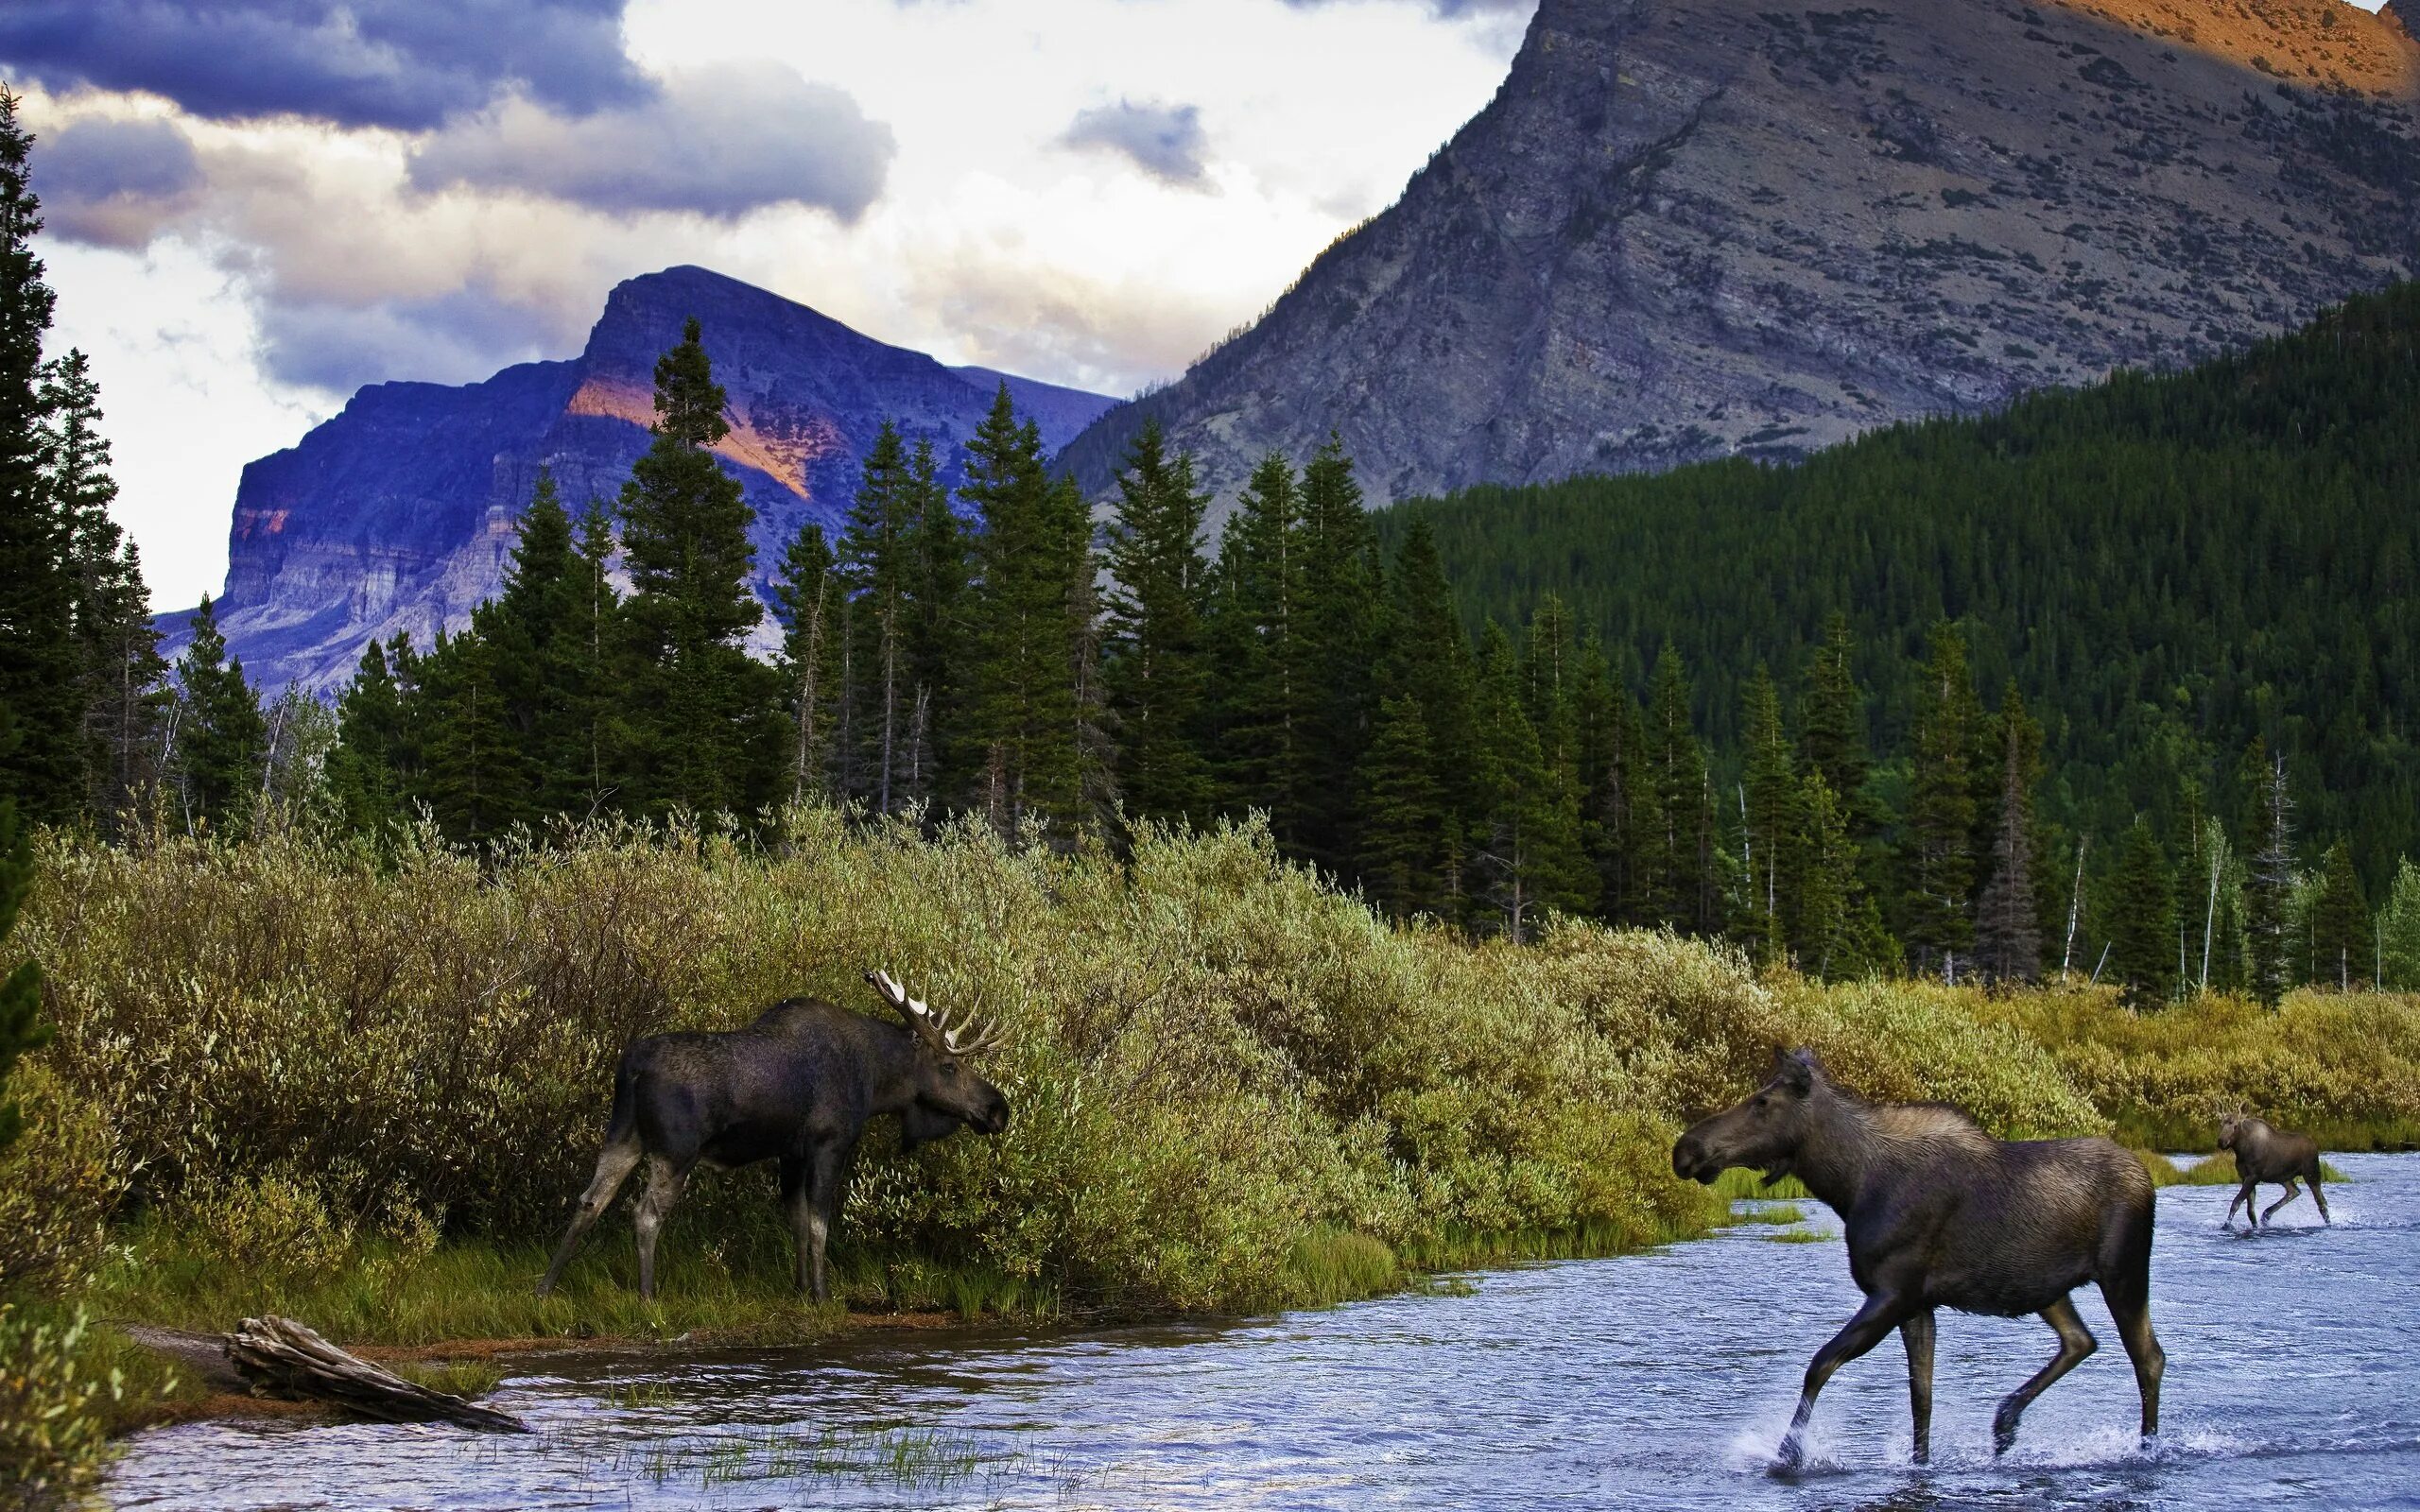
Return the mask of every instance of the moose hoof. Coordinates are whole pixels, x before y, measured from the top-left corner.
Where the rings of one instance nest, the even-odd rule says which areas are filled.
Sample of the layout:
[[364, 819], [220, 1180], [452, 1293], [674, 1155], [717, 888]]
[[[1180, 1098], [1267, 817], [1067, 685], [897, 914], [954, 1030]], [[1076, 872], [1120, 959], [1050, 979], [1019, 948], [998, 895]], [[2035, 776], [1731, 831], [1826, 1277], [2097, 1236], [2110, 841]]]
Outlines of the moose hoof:
[[1805, 1463], [1805, 1453], [1796, 1433], [1785, 1437], [1776, 1453], [1774, 1461], [1768, 1469], [1768, 1474], [1775, 1479], [1795, 1480], [1801, 1475]]
[[2004, 1407], [1995, 1417], [1993, 1427], [1994, 1456], [2004, 1455], [2016, 1442], [2019, 1414]]

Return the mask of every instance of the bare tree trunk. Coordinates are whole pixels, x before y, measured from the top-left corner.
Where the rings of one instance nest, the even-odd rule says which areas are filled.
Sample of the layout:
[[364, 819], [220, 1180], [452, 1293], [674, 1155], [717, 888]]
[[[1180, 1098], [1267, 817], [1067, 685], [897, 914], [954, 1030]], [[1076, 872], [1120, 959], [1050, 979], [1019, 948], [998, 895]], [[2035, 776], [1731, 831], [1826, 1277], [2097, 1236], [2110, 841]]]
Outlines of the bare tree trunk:
[[2088, 833], [2079, 838], [2075, 877], [2071, 899], [2070, 914], [2062, 958], [2061, 979], [2064, 984], [2068, 977], [2072, 957], [2072, 950], [2080, 918], [2081, 884], [2089, 839]]

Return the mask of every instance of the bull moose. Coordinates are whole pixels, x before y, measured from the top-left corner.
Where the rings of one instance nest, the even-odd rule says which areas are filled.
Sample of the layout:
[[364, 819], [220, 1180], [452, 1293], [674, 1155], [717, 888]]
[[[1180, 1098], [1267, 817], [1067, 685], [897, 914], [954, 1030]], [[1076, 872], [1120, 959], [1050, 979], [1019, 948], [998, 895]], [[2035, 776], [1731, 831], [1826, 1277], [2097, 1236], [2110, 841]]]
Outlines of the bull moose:
[[649, 1169], [635, 1218], [641, 1297], [654, 1296], [656, 1246], [660, 1230], [697, 1165], [724, 1170], [773, 1159], [797, 1246], [796, 1283], [820, 1302], [827, 1298], [825, 1249], [858, 1142], [871, 1119], [896, 1114], [908, 1148], [945, 1137], [961, 1125], [995, 1135], [1009, 1125], [1009, 1103], [999, 1089], [973, 1073], [966, 1061], [999, 1042], [997, 1020], [979, 1027], [926, 1006], [883, 971], [866, 976], [906, 1025], [897, 1027], [815, 999], [786, 999], [736, 1031], [667, 1033], [633, 1041], [619, 1059], [606, 1137], [593, 1176], [536, 1291], [548, 1296], [580, 1240], [643, 1158]]
[[1860, 1310], [1812, 1357], [1776, 1469], [1793, 1472], [1803, 1461], [1802, 1436], [1823, 1386], [1837, 1370], [1899, 1330], [1907, 1351], [1915, 1459], [1928, 1459], [1936, 1308], [2008, 1316], [2037, 1313], [2059, 1335], [2058, 1355], [1998, 1405], [1993, 1422], [1996, 1453], [2012, 1447], [2023, 1411], [2047, 1388], [2098, 1349], [2068, 1294], [2087, 1281], [2098, 1281], [2135, 1369], [2144, 1438], [2156, 1435], [2164, 1355], [2151, 1326], [2148, 1287], [2155, 1193], [2137, 1159], [2106, 1138], [2003, 1143], [1946, 1105], [1872, 1105], [1833, 1085], [1810, 1052], [1776, 1050], [1772, 1077], [1745, 1101], [1687, 1129], [1672, 1149], [1675, 1175], [1711, 1184], [1727, 1167], [1757, 1167], [1770, 1181], [1792, 1174], [1843, 1219], [1852, 1276], [1866, 1296]]
[[[2322, 1165], [2317, 1143], [2309, 1137], [2277, 1129], [2260, 1118], [2233, 1111], [2221, 1116], [2218, 1147], [2234, 1155], [2240, 1185], [2221, 1223], [2229, 1227], [2238, 1204], [2243, 1208], [2249, 1228], [2257, 1229], [2299, 1194], [2295, 1182], [2298, 1177], [2307, 1180], [2325, 1224], [2333, 1226], [2322, 1182]], [[2261, 1183], [2282, 1184], [2286, 1194], [2256, 1216], [2256, 1187]]]

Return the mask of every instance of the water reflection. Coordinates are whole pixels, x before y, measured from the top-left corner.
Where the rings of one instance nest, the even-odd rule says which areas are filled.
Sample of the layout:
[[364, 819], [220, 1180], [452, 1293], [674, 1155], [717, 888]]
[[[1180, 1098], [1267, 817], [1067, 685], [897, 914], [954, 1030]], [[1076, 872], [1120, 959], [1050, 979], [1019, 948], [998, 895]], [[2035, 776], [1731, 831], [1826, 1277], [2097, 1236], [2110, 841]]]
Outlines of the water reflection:
[[2169, 1355], [2166, 1439], [2148, 1452], [2135, 1444], [2132, 1377], [2096, 1297], [2079, 1304], [2107, 1347], [2036, 1403], [2016, 1453], [1996, 1462], [1988, 1452], [1992, 1404], [2050, 1355], [2054, 1341], [2039, 1322], [1943, 1316], [1936, 1376], [1935, 1465], [1910, 1468], [1903, 1373], [1893, 1347], [1847, 1367], [1825, 1393], [1813, 1447], [1824, 1472], [1789, 1486], [1762, 1474], [1807, 1355], [1857, 1305], [1838, 1242], [1775, 1243], [1757, 1226], [1648, 1256], [1488, 1273], [1468, 1296], [1418, 1296], [1254, 1322], [1057, 1333], [1000, 1329], [856, 1336], [800, 1350], [546, 1358], [500, 1395], [542, 1430], [528, 1444], [476, 1440], [441, 1429], [186, 1425], [139, 1439], [113, 1482], [119, 1505], [188, 1508], [586, 1507], [1351, 1507], [1592, 1508], [2158, 1509], [2277, 1500], [2322, 1509], [2409, 1502], [2420, 1473], [2420, 1323], [2409, 1300], [2419, 1271], [2420, 1157], [2336, 1158], [2348, 1172], [2334, 1229], [2296, 1224], [2253, 1237], [2219, 1228], [2228, 1188], [2173, 1188], [2161, 1194], [2154, 1312]]

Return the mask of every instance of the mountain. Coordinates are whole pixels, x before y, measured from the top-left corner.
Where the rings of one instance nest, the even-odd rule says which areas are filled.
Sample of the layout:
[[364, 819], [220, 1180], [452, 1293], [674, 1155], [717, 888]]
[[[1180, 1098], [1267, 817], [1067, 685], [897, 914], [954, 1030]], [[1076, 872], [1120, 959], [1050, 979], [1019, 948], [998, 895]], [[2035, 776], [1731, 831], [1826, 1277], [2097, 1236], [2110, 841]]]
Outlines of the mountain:
[[1361, 464], [1373, 501], [1595, 472], [1649, 471], [1728, 454], [1790, 458], [1909, 416], [1989, 411], [2028, 389], [2084, 383], [2123, 366], [2178, 367], [2303, 321], [2326, 305], [2420, 269], [2420, 49], [2394, 7], [2376, 16], [2337, 0], [1841, 0], [1818, 8], [1778, 0], [1543, 0], [1499, 94], [1412, 179], [1397, 204], [1330, 247], [1258, 322], [1204, 356], [1177, 384], [1098, 421], [1062, 455], [1090, 490], [1105, 490], [1141, 421], [1156, 415], [1223, 495], [1272, 447], [1302, 456], [1336, 431]]
[[[326, 690], [346, 680], [368, 640], [406, 632], [424, 646], [440, 627], [461, 628], [476, 604], [496, 593], [540, 468], [549, 468], [569, 508], [613, 499], [649, 438], [655, 362], [693, 315], [730, 402], [731, 436], [717, 448], [754, 507], [758, 574], [769, 576], [788, 539], [809, 520], [835, 530], [854, 496], [863, 455], [886, 418], [935, 447], [952, 487], [959, 481], [961, 446], [1003, 383], [1057, 448], [1115, 402], [982, 369], [949, 369], [926, 355], [877, 342], [804, 306], [700, 267], [679, 266], [616, 286], [578, 359], [519, 365], [469, 387], [398, 382], [369, 386], [293, 447], [248, 465], [235, 498], [221, 625], [255, 682]], [[182, 615], [162, 623], [181, 639]]]

